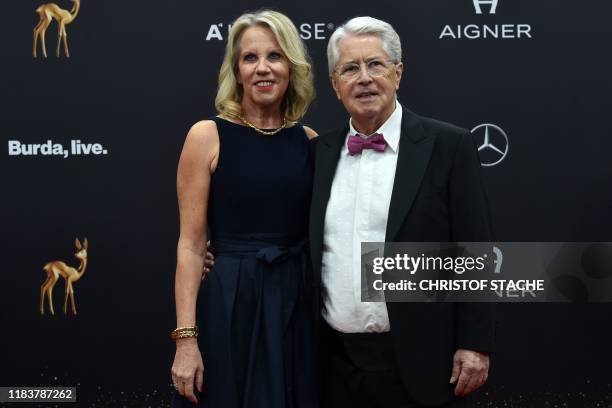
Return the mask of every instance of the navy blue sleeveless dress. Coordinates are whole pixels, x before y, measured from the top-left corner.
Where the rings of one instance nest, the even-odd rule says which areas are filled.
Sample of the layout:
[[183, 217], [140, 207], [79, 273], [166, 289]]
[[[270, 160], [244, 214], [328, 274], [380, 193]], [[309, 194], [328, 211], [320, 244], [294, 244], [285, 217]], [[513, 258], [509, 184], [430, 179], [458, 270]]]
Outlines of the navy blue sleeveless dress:
[[[313, 336], [312, 273], [309, 263], [307, 232], [312, 183], [312, 164], [309, 151], [309, 141], [302, 126], [297, 124], [271, 136], [261, 134], [250, 128], [215, 117], [220, 141], [219, 161], [211, 180], [208, 213], [208, 222], [215, 264], [202, 285], [198, 300], [199, 345], [204, 364], [204, 393], [198, 394], [199, 406], [215, 408], [293, 408], [316, 407], [318, 400]], [[172, 407], [193, 407], [189, 401], [175, 394]]]

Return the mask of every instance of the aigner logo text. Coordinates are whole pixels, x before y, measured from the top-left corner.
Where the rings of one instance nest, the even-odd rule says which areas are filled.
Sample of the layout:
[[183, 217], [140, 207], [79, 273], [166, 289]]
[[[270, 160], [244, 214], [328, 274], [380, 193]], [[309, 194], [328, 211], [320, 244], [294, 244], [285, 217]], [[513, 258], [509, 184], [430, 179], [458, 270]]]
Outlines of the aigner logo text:
[[[439, 39], [454, 40], [468, 39], [466, 40], [490, 39], [532, 39], [532, 25], [523, 23], [517, 24], [484, 24], [477, 22], [465, 25], [457, 24], [448, 24], [444, 26], [439, 35]], [[475, 14], [479, 20], [497, 14], [500, 0], [472, 0]]]

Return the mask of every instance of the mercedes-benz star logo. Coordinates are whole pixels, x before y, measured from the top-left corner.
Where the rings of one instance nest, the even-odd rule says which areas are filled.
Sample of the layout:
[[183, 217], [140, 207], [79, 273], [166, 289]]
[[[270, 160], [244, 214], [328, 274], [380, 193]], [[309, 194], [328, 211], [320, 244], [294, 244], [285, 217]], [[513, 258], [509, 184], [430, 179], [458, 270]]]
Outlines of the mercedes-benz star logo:
[[509, 149], [509, 141], [507, 135], [499, 126], [488, 123], [477, 125], [470, 131], [479, 142], [478, 149], [481, 165], [487, 167], [494, 166], [500, 163], [507, 156]]

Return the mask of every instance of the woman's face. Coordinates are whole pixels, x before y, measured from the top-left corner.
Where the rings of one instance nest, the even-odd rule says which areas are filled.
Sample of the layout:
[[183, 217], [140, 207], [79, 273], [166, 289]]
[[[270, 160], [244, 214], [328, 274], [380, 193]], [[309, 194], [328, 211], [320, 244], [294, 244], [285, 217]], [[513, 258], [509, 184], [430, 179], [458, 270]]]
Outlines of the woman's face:
[[237, 78], [244, 91], [242, 104], [252, 104], [262, 107], [269, 107], [275, 104], [280, 105], [289, 84], [289, 62], [275, 38], [271, 30], [266, 27], [258, 26], [252, 26], [243, 32], [239, 41], [240, 50], [237, 67]]

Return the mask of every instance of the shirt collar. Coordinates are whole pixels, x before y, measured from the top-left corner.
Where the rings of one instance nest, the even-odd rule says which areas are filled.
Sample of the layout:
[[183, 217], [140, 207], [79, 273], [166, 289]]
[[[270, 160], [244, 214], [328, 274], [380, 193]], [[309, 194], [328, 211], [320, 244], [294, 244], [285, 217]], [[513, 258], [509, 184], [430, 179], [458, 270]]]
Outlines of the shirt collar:
[[[400, 103], [396, 99], [395, 104], [395, 109], [388, 119], [373, 133], [379, 133], [383, 134], [388, 146], [395, 153], [397, 152], [398, 148], [401, 130], [402, 110]], [[365, 138], [369, 137], [370, 135], [365, 136], [358, 133], [352, 125], [352, 118], [349, 121], [349, 135], [358, 135]]]

